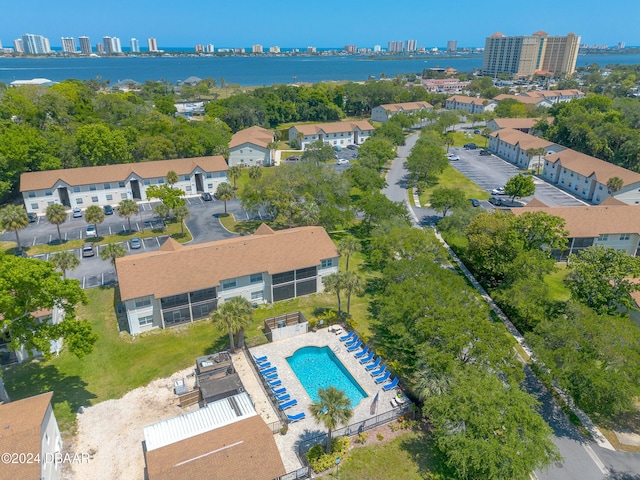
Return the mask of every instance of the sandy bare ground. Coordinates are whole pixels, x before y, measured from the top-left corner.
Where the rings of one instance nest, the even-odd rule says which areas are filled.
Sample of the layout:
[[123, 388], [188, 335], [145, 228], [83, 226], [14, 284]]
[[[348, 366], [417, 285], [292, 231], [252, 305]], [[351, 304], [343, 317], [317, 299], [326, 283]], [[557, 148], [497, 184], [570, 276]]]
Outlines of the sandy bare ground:
[[[63, 478], [82, 480], [125, 479], [130, 480], [143, 479], [145, 464], [142, 443], [144, 439], [143, 427], [197, 409], [198, 405], [183, 410], [177, 404], [177, 397], [173, 394], [174, 381], [185, 378], [195, 370], [193, 366], [172, 375], [170, 378], [154, 380], [146, 386], [132, 390], [120, 399], [106, 401], [85, 409], [84, 413], [78, 415], [78, 431], [72, 443], [65, 449], [72, 453], [88, 453], [92, 455], [90, 461], [85, 464], [74, 464], [65, 474]], [[186, 379], [190, 388], [193, 384], [193, 378]]]

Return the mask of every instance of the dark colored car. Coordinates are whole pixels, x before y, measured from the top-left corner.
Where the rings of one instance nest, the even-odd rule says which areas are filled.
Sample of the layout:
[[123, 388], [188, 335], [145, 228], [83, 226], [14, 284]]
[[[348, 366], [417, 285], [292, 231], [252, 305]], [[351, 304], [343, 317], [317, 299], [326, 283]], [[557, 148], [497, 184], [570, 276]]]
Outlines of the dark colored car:
[[20, 249], [21, 250], [17, 250], [14, 252], [14, 256], [19, 257], [27, 258], [27, 255], [25, 251]]
[[33, 212], [28, 212], [27, 214], [29, 223], [33, 223], [37, 221], [38, 217], [37, 213]]
[[114, 212], [113, 207], [109, 205], [105, 205], [103, 208], [105, 215], [112, 215]]
[[480, 156], [490, 156], [491, 154], [492, 153], [488, 150], [486, 149], [481, 149], [479, 153]]
[[291, 162], [298, 161], [301, 159], [297, 156], [288, 156], [285, 161]]
[[346, 148], [352, 150], [356, 150], [358, 147], [359, 146], [352, 144], [348, 144]]
[[478, 200], [474, 198], [470, 199], [470, 200], [473, 207], [479, 207], [480, 205], [480, 204], [479, 200]]
[[466, 149], [473, 150], [478, 148], [476, 144], [474, 143], [468, 143], [464, 145], [465, 150]]
[[502, 201], [500, 198], [493, 196], [489, 199], [489, 203], [493, 204], [495, 206], [502, 206]]
[[213, 199], [212, 195], [208, 192], [203, 192], [201, 196], [202, 200], [205, 201], [212, 201]]
[[480, 130], [476, 129], [472, 132], [475, 134], [479, 134], [481, 133]]

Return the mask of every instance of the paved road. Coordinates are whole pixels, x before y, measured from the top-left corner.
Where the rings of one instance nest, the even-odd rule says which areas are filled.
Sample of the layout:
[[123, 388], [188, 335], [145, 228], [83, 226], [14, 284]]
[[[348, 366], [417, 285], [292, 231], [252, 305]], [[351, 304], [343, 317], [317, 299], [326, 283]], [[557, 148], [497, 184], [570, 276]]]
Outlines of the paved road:
[[[540, 401], [539, 412], [552, 428], [554, 433], [553, 440], [559, 449], [563, 459], [544, 471], [536, 471], [533, 477], [542, 480], [640, 480], [640, 454], [629, 454], [622, 452], [613, 452], [599, 447], [593, 442], [582, 437], [527, 365], [525, 369], [526, 376], [523, 387]], [[392, 164], [387, 176], [387, 186], [382, 192], [392, 200], [407, 203], [415, 225], [423, 225], [433, 220], [435, 213], [431, 210], [409, 206], [407, 186], [408, 173], [403, 166], [404, 160], [417, 140], [417, 135], [407, 139], [407, 146], [399, 148], [397, 157]], [[493, 158], [490, 164], [503, 169], [505, 162], [494, 157], [478, 157], [483, 161], [488, 158]], [[462, 160], [462, 154], [460, 163], [480, 160], [474, 159]]]

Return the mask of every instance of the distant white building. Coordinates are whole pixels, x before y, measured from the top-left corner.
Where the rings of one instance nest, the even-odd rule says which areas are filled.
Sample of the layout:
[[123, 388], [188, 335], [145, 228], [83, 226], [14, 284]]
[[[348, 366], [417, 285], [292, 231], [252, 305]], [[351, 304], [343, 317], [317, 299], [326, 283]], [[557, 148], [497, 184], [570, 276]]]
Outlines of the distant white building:
[[238, 165], [245, 166], [268, 166], [272, 164], [271, 157], [272, 150], [269, 148], [269, 144], [274, 141], [274, 132], [258, 126], [254, 126], [241, 130], [233, 135], [229, 145], [229, 155], [228, 162], [229, 166], [234, 166]]
[[[567, 148], [541, 138], [534, 136], [512, 128], [506, 128], [490, 134], [489, 141], [489, 150], [504, 159], [523, 169], [542, 169], [545, 155], [551, 155]], [[533, 149], [544, 149], [544, 154], [540, 156], [530, 156], [527, 152]]]
[[371, 120], [383, 123], [387, 122], [392, 116], [399, 113], [412, 114], [420, 112], [433, 111], [433, 106], [427, 102], [421, 101], [409, 102], [389, 104], [384, 104], [373, 108], [371, 114]]
[[73, 54], [77, 53], [76, 45], [75, 40], [73, 37], [63, 37], [61, 38], [62, 48], [63, 52], [67, 53], [71, 53]]
[[140, 52], [140, 48], [138, 39], [136, 38], [131, 38], [130, 41], [130, 48], [132, 53], [138, 53]]
[[90, 40], [88, 36], [81, 36], [79, 37], [78, 37], [80, 48], [81, 54], [86, 55], [91, 55], [92, 51]]
[[307, 147], [309, 143], [320, 140], [333, 146], [346, 146], [351, 144], [360, 145], [370, 137], [375, 128], [367, 121], [361, 120], [359, 121], [353, 121], [335, 122], [319, 124], [313, 124], [295, 125], [289, 129], [289, 138], [290, 142], [294, 142], [303, 150]]
[[471, 97], [459, 95], [455, 95], [448, 98], [445, 103], [445, 108], [448, 110], [460, 110], [465, 111], [471, 114], [476, 114], [483, 113], [487, 111], [493, 111], [495, 108], [495, 103], [493, 103], [489, 100], [481, 98]]

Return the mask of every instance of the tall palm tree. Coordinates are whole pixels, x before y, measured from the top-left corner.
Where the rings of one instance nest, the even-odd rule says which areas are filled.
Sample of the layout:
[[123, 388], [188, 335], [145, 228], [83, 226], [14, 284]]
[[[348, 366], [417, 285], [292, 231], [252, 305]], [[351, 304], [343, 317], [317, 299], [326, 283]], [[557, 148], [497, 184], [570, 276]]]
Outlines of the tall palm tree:
[[230, 350], [233, 354], [235, 350], [233, 335], [241, 330], [250, 323], [251, 319], [252, 305], [243, 297], [234, 297], [224, 303], [216, 310], [211, 313], [210, 317], [215, 328], [222, 330], [227, 329], [229, 334]]
[[55, 203], [47, 206], [45, 216], [49, 222], [56, 225], [60, 244], [62, 243], [61, 233], [60, 229], [60, 225], [67, 220], [67, 214], [66, 210], [64, 206], [60, 204]]
[[85, 218], [88, 223], [93, 223], [96, 229], [96, 236], [97, 234], [97, 225], [103, 222], [105, 218], [105, 214], [102, 208], [96, 205], [90, 205], [85, 211]]
[[339, 242], [338, 247], [341, 254], [345, 256], [346, 264], [345, 272], [349, 272], [349, 261], [352, 254], [358, 252], [362, 251], [362, 246], [359, 240], [354, 237], [347, 237]]
[[224, 182], [224, 183], [219, 184], [216, 191], [216, 195], [218, 199], [223, 200], [224, 204], [224, 212], [227, 216], [227, 201], [232, 200], [235, 196], [233, 188], [229, 183]]
[[66, 271], [75, 269], [79, 266], [80, 262], [79, 258], [71, 251], [62, 251], [54, 254], [49, 257], [49, 261], [57, 268], [61, 270], [63, 274], [63, 279], [66, 279]]
[[341, 294], [344, 289], [344, 274], [339, 272], [337, 273], [333, 273], [327, 276], [323, 279], [325, 290], [328, 293], [335, 293], [337, 296], [338, 310], [338, 314], [339, 318], [342, 318], [341, 311]]
[[123, 246], [117, 243], [109, 243], [100, 249], [99, 255], [102, 260], [109, 260], [115, 268], [116, 259], [125, 256], [126, 252]]
[[178, 180], [178, 176], [176, 172], [172, 170], [168, 171], [166, 176], [167, 182], [172, 189], [173, 185], [177, 183], [179, 179]]
[[25, 228], [29, 222], [27, 213], [22, 207], [15, 205], [8, 205], [0, 210], [0, 228], [7, 230], [11, 230], [15, 232], [18, 250], [22, 250], [21, 244], [18, 231]]
[[539, 157], [537, 161], [534, 165], [536, 166], [536, 173], [539, 174], [540, 172], [541, 159], [540, 157], [545, 155], [547, 151], [547, 149], [542, 147], [537, 147], [539, 148], [531, 148], [526, 150], [526, 153], [532, 161], [535, 157]]
[[361, 276], [360, 276], [354, 272], [347, 272], [343, 274], [343, 287], [346, 294], [347, 300], [347, 315], [351, 314], [350, 313], [351, 296], [355, 293], [357, 294], [362, 292], [364, 288], [364, 283]]
[[184, 235], [184, 220], [189, 217], [190, 213], [190, 212], [187, 206], [182, 205], [184, 206], [179, 206], [175, 208], [174, 208], [173, 212], [174, 214], [177, 218], [180, 223], [181, 227], [181, 235], [185, 236]]
[[437, 373], [423, 362], [419, 362], [417, 371], [414, 375], [414, 389], [416, 393], [421, 400], [425, 400], [428, 398], [444, 394], [448, 390], [450, 383], [450, 379], [446, 375]]
[[260, 179], [262, 175], [262, 168], [256, 165], [249, 167], [248, 175], [251, 180], [256, 181]]
[[236, 190], [237, 188], [236, 183], [237, 179], [241, 174], [241, 167], [237, 165], [236, 165], [229, 167], [228, 173], [228, 177], [233, 180], [233, 189]]
[[131, 232], [131, 222], [130, 217], [138, 213], [139, 209], [138, 204], [134, 200], [130, 199], [123, 199], [117, 207], [119, 216], [127, 218], [128, 222], [128, 231]]
[[449, 151], [449, 147], [453, 145], [454, 144], [454, 140], [452, 136], [453, 135], [448, 134], [444, 136], [444, 140], [443, 141], [447, 148], [447, 154]]
[[623, 188], [624, 184], [624, 180], [619, 177], [616, 176], [611, 178], [607, 181], [607, 187], [610, 191], [612, 195], [616, 193], [618, 191]]
[[335, 387], [331, 386], [327, 388], [318, 390], [318, 401], [311, 404], [310, 409], [311, 413], [319, 422], [323, 423], [328, 430], [326, 449], [327, 454], [331, 452], [332, 437], [332, 433], [338, 426], [346, 424], [353, 417], [353, 411], [351, 407], [351, 402], [344, 391], [338, 389]]
[[297, 216], [297, 220], [300, 225], [308, 226], [317, 224], [319, 217], [319, 208], [317, 204], [312, 201], [308, 200], [300, 204], [296, 216]]
[[273, 165], [274, 161], [274, 153], [277, 148], [278, 144], [278, 142], [276, 141], [272, 141], [267, 144], [267, 149], [269, 149], [270, 161], [270, 165]]

